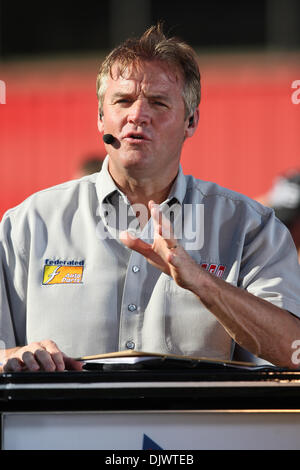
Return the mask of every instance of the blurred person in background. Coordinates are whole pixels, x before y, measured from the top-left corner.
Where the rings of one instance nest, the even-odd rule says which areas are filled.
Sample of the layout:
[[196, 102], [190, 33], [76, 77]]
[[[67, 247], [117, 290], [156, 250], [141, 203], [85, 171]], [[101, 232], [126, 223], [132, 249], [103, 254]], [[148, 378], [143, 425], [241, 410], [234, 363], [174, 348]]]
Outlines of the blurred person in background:
[[263, 204], [274, 209], [276, 215], [288, 228], [293, 238], [297, 250], [299, 262], [300, 264], [300, 170], [291, 170], [277, 177], [272, 187], [267, 193], [257, 198], [256, 199]]
[[103, 161], [105, 157], [100, 155], [88, 155], [82, 159], [74, 175], [74, 178], [80, 178], [89, 175], [91, 175], [100, 171], [102, 167]]

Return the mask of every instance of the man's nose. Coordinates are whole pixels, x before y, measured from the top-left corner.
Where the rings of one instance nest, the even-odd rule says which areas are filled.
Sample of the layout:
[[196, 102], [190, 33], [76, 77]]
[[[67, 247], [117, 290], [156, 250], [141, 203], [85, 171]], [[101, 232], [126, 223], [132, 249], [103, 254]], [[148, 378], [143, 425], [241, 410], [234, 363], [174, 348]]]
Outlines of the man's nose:
[[145, 125], [146, 125], [150, 122], [151, 118], [150, 111], [150, 107], [146, 100], [140, 99], [138, 99], [131, 105], [129, 110], [128, 117], [128, 122], [132, 123], [138, 126]]

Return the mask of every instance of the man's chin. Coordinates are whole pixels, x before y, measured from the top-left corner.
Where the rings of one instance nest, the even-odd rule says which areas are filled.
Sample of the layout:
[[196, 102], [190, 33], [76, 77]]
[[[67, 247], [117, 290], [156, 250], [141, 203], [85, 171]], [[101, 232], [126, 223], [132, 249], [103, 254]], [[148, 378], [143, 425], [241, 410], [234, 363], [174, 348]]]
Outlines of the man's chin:
[[132, 152], [132, 153], [121, 156], [121, 160], [124, 167], [128, 170], [133, 169], [131, 170], [145, 169], [149, 168], [154, 165], [153, 164], [153, 160], [150, 156], [140, 152]]

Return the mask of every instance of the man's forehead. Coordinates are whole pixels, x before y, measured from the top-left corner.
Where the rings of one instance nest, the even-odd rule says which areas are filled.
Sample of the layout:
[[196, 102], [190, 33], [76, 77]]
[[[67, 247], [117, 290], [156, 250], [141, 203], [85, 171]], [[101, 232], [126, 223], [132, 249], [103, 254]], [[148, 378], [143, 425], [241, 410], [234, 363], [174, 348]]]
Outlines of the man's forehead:
[[123, 82], [125, 86], [130, 80], [141, 83], [143, 82], [147, 83], [152, 82], [152, 83], [159, 82], [174, 83], [182, 84], [181, 73], [173, 67], [161, 61], [140, 61], [138, 62], [132, 62], [127, 65], [124, 65], [117, 62], [111, 67], [111, 79], [120, 83]]

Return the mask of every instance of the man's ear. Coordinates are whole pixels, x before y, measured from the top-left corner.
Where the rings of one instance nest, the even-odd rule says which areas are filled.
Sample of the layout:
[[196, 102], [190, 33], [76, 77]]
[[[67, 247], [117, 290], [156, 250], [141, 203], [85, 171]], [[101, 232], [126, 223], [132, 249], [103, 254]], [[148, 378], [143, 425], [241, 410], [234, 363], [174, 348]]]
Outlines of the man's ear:
[[104, 133], [104, 128], [103, 117], [103, 113], [102, 115], [99, 111], [98, 116], [98, 120], [97, 125], [98, 123], [98, 129], [100, 133]]
[[197, 108], [193, 114], [194, 115], [189, 116], [186, 120], [185, 138], [192, 137], [192, 136], [195, 132], [197, 128], [199, 120], [199, 108]]

